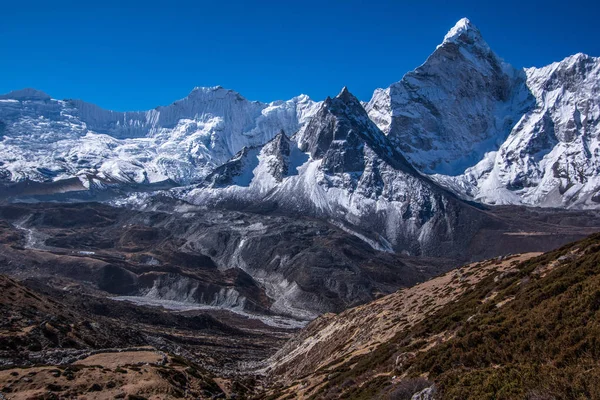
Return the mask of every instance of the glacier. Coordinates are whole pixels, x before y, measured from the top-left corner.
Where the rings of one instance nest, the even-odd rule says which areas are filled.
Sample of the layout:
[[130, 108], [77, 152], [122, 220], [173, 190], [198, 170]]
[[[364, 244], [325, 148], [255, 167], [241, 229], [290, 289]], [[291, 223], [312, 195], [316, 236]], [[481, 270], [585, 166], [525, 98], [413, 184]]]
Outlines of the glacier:
[[55, 181], [76, 177], [87, 187], [109, 183], [152, 183], [169, 180], [181, 185], [197, 181], [210, 173], [213, 168], [223, 163], [244, 146], [260, 145], [273, 138], [280, 130], [295, 131], [309, 118], [317, 103], [304, 95], [285, 101], [276, 101], [268, 104], [246, 99], [236, 92], [219, 87], [194, 89], [188, 96], [168, 106], [142, 112], [113, 112], [79, 100], [56, 100], [41, 92], [30, 89], [13, 92], [0, 96], [0, 181]]

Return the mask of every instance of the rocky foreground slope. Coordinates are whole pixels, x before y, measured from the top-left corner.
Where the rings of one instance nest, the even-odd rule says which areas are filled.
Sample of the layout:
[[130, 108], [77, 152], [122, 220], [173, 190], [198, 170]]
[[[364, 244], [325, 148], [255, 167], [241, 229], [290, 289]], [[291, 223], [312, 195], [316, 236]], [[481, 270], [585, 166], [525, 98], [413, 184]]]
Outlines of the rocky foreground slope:
[[[112, 304], [101, 299], [75, 293], [70, 290], [56, 291], [40, 282], [32, 281], [21, 283], [0, 274], [0, 394], [7, 399], [58, 399], [73, 398], [106, 399], [118, 398], [136, 400], [155, 398], [168, 399], [182, 398], [197, 399], [226, 398], [226, 393], [245, 394], [244, 378], [215, 374], [215, 358], [227, 358], [223, 353], [233, 346], [240, 347], [229, 356], [234, 360], [243, 354], [248, 355], [262, 347], [269, 355], [271, 345], [281, 339], [232, 328], [207, 315], [174, 315], [159, 309], [145, 309], [124, 304]], [[254, 338], [246, 344], [241, 343], [250, 337]]]
[[266, 371], [274, 382], [267, 398], [354, 399], [388, 398], [395, 399], [482, 399], [598, 398], [600, 394], [600, 354], [596, 345], [600, 339], [599, 313], [600, 307], [600, 235], [593, 236], [545, 254], [530, 253], [510, 256], [464, 266], [439, 277], [337, 315], [325, 315], [314, 321], [272, 358]]
[[177, 312], [116, 302], [70, 287], [58, 290], [37, 279], [18, 282], [0, 274], [0, 394], [11, 399], [54, 399], [84, 396], [91, 399], [125, 398], [135, 400], [159, 398], [338, 399], [482, 399], [599, 398], [600, 378], [598, 343], [600, 336], [598, 313], [600, 309], [600, 234], [550, 252], [518, 254], [470, 264], [422, 283], [338, 314], [324, 314], [284, 344], [287, 333], [229, 319], [227, 324], [204, 312]]

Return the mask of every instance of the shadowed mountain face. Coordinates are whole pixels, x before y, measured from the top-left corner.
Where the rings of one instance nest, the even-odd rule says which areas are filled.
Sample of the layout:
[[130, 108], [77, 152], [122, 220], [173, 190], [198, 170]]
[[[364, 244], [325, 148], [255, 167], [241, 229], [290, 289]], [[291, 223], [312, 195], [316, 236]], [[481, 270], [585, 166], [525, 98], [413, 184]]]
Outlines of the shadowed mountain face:
[[[349, 233], [335, 225], [305, 217], [226, 211], [209, 211], [182, 204], [168, 206], [179, 211], [137, 211], [91, 203], [71, 205], [49, 204], [0, 206], [1, 230], [0, 271], [20, 277], [55, 277], [79, 283], [92, 292], [101, 291], [106, 295], [129, 296], [132, 300], [152, 304], [168, 303], [175, 307], [205, 307], [266, 316], [281, 315], [310, 320], [323, 312], [339, 311], [411, 285], [454, 267], [463, 259], [417, 258], [375, 249], [368, 240], [355, 232]], [[481, 230], [462, 252], [477, 259], [515, 252], [549, 249], [593, 231], [600, 225], [599, 218], [588, 212], [540, 212], [524, 209], [515, 217], [515, 209], [509, 209], [486, 213], [497, 224]]]
[[301, 150], [309, 153], [314, 160], [324, 159], [322, 169], [329, 173], [360, 172], [365, 169], [365, 163], [367, 157], [365, 147], [369, 149], [385, 162], [397, 170], [416, 175], [416, 172], [401, 154], [391, 144], [385, 136], [368, 117], [359, 100], [355, 97], [344, 87], [340, 93], [333, 99], [327, 98], [319, 110], [310, 121], [297, 135], [298, 146]]
[[134, 211], [88, 203], [75, 205], [16, 205], [0, 207], [4, 235], [1, 271], [25, 277], [56, 276], [90, 284], [92, 289], [123, 296], [137, 296], [148, 301], [169, 301], [271, 315], [273, 313], [293, 316], [303, 319], [312, 318], [323, 312], [338, 311], [424, 279], [451, 267], [454, 263], [449, 260], [422, 260], [375, 250], [362, 240], [332, 225], [311, 219], [260, 215], [236, 212], [208, 212], [188, 207], [186, 212], [171, 213]]

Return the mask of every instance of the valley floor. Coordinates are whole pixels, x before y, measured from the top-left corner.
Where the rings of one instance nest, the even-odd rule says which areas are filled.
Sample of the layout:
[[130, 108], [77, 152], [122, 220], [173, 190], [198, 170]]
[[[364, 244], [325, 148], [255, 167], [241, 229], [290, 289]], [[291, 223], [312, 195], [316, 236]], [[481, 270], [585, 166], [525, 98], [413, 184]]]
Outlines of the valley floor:
[[[555, 214], [541, 210], [498, 208], [491, 211], [503, 229], [484, 231], [468, 249], [476, 255], [486, 254], [485, 243], [495, 238], [516, 249], [515, 253], [465, 265], [447, 272], [452, 266], [447, 260], [433, 260], [429, 270], [420, 270], [416, 260], [404, 258], [406, 271], [420, 273], [392, 288], [340, 313], [325, 313], [310, 323], [269, 311], [273, 300], [243, 271], [224, 271], [192, 246], [193, 235], [185, 241], [156, 225], [170, 216], [160, 213], [129, 215], [102, 205], [89, 205], [13, 205], [0, 207], [0, 392], [5, 399], [209, 399], [216, 398], [259, 399], [409, 399], [418, 392], [424, 392], [414, 399], [447, 398], [598, 398], [597, 371], [597, 284], [600, 237], [596, 235], [546, 254], [532, 249], [546, 250], [596, 231], [595, 213], [575, 212]], [[207, 302], [194, 294], [201, 290], [214, 295], [220, 302]], [[383, 273], [372, 259], [366, 270], [371, 274]], [[158, 287], [155, 282], [166, 275], [177, 277]], [[550, 375], [552, 383], [535, 377], [538, 370]], [[240, 297], [223, 288], [234, 288], [247, 300], [240, 302]], [[389, 254], [375, 260], [393, 264]], [[304, 239], [312, 234], [300, 229], [297, 237]], [[565, 384], [574, 378], [572, 391]], [[327, 235], [343, 235], [334, 229]], [[160, 296], [148, 295], [154, 289]]]

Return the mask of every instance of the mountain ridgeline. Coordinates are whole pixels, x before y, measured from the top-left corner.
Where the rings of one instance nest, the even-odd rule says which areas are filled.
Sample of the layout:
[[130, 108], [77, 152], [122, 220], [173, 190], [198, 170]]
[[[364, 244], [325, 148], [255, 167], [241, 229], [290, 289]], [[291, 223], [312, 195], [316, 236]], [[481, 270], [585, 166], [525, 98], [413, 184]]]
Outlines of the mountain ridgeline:
[[17, 90], [0, 96], [0, 350], [0, 397], [52, 399], [74, 397], [144, 399], [148, 398], [361, 399], [599, 399], [598, 342], [600, 214], [600, 59], [579, 53], [543, 68], [516, 69], [496, 55], [470, 20], [461, 19], [422, 65], [362, 103], [345, 86], [337, 95], [318, 102], [303, 94], [286, 101], [256, 102], [223, 87], [196, 88], [179, 101], [147, 111], [114, 112], [80, 100], [58, 100], [36, 89]]
[[[546, 251], [595, 231], [598, 226], [598, 182], [599, 59], [579, 54], [543, 68], [518, 70], [497, 57], [472, 22], [462, 18], [423, 64], [386, 89], [377, 89], [369, 102], [363, 104], [345, 88], [337, 95], [316, 103], [303, 94], [287, 101], [255, 102], [222, 87], [195, 88], [185, 99], [143, 112], [112, 112], [79, 100], [58, 100], [31, 88], [0, 95], [0, 201], [6, 203], [26, 201], [101, 202], [147, 214], [134, 222], [152, 232], [163, 229], [174, 251], [209, 258], [221, 270], [236, 269], [240, 276], [248, 276], [270, 301], [251, 299], [256, 308], [311, 318], [325, 311], [336, 311], [413, 283], [417, 276], [412, 257], [436, 257], [448, 269], [464, 262], [517, 252]], [[394, 274], [371, 275], [365, 259], [381, 253], [381, 264], [396, 264], [411, 279], [386, 281]], [[36, 211], [6, 220], [30, 235], [54, 235], [28, 218]], [[217, 290], [245, 292], [246, 284], [208, 286], [193, 282], [188, 287], [211, 287], [197, 293], [212, 298]], [[171, 215], [168, 227], [150, 218], [153, 211]], [[72, 244], [82, 251], [97, 251], [98, 244], [91, 241]], [[185, 220], [196, 214], [199, 224], [173, 223]], [[337, 239], [343, 243], [341, 254], [331, 252]], [[234, 297], [227, 297], [226, 304], [242, 307]], [[302, 245], [285, 248], [281, 244], [295, 241]], [[139, 287], [130, 289], [127, 294], [141, 294]], [[50, 248], [40, 239], [36, 249]], [[361, 242], [349, 255], [350, 243]], [[156, 279], [156, 286], [172, 281]], [[158, 288], [152, 294], [168, 293]]]
[[[172, 104], [141, 112], [117, 112], [105, 110], [80, 100], [55, 100], [45, 93], [32, 89], [19, 90], [0, 96], [0, 178], [9, 189], [11, 183], [27, 181], [50, 182], [77, 177], [81, 182], [80, 190], [137, 184], [148, 185], [167, 181], [175, 185], [198, 184], [245, 147], [263, 146], [282, 130], [313, 160], [323, 159], [322, 171], [329, 170], [333, 149], [327, 158], [324, 154], [332, 144], [340, 147], [339, 141], [369, 140], [363, 135], [373, 133], [368, 121], [360, 121], [365, 112], [389, 140], [384, 145], [394, 151], [385, 161], [396, 167], [408, 160], [407, 170], [414, 168], [462, 198], [488, 204], [508, 204], [569, 208], [598, 208], [598, 141], [600, 60], [582, 53], [541, 68], [516, 69], [496, 55], [485, 41], [480, 31], [468, 19], [462, 19], [449, 32], [425, 63], [386, 89], [377, 89], [369, 103], [346, 104], [346, 121], [355, 124], [352, 135], [333, 137], [313, 135], [318, 124], [335, 121], [324, 117], [339, 101], [332, 98], [318, 103], [304, 95], [267, 104], [246, 99], [236, 92], [218, 87], [194, 89], [187, 97]], [[347, 173], [357, 165], [345, 164]], [[291, 174], [303, 159], [296, 159]], [[377, 193], [377, 179], [370, 190]]]

